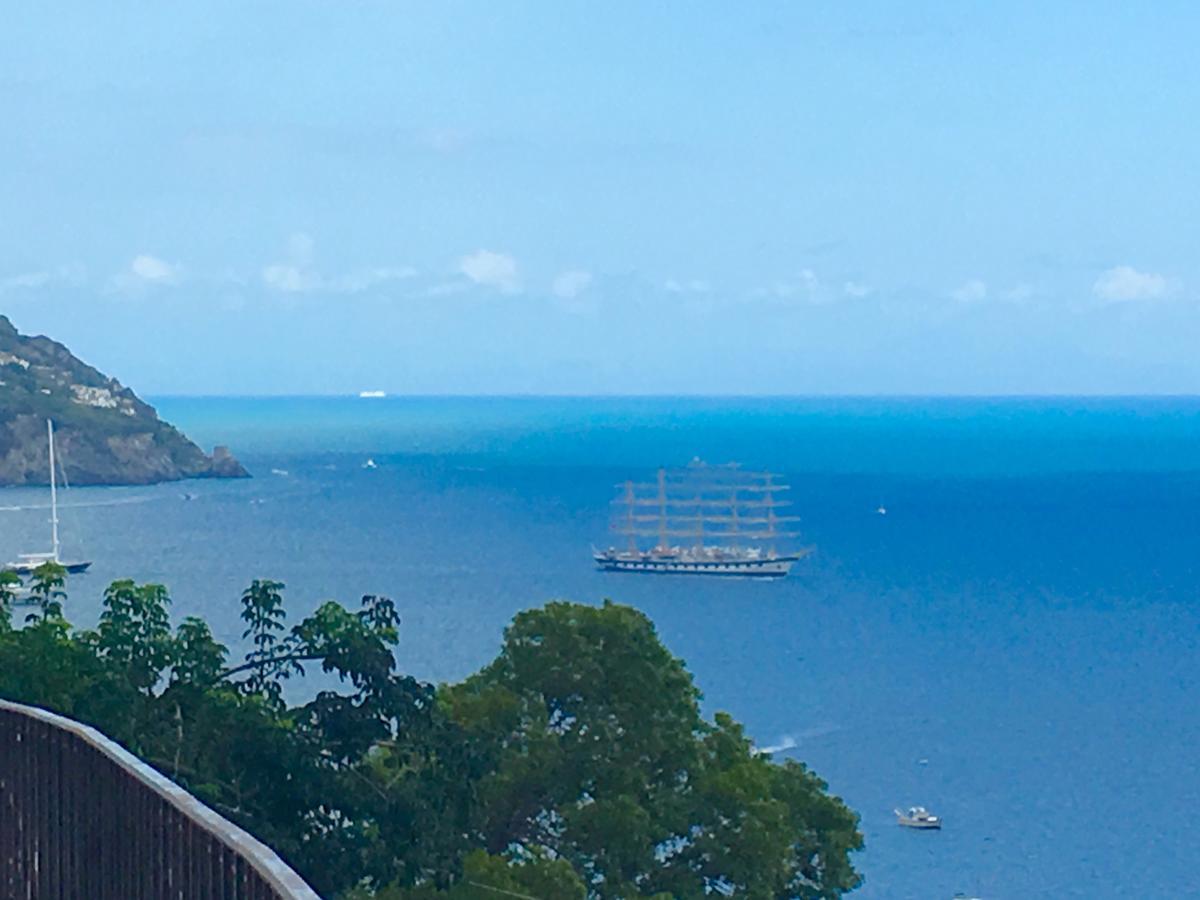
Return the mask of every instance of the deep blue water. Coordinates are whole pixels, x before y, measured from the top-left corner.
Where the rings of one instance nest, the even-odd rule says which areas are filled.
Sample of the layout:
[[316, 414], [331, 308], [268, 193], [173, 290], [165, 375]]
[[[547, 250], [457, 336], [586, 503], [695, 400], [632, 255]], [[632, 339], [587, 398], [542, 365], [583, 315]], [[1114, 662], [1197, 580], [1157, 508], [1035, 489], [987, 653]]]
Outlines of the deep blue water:
[[[294, 615], [331, 596], [350, 602], [366, 591], [392, 595], [405, 615], [399, 665], [424, 679], [455, 680], [490, 660], [513, 613], [556, 596], [594, 602], [608, 596], [647, 611], [670, 648], [686, 660], [705, 695], [706, 709], [732, 712], [762, 745], [788, 744], [862, 815], [864, 898], [949, 898], [958, 890], [988, 898], [1180, 896], [1200, 893], [1193, 828], [1200, 807], [1197, 560], [1200, 507], [1200, 399], [902, 400], [574, 399], [166, 399], [157, 401], [161, 413], [203, 444], [228, 443], [257, 477], [246, 482], [194, 482], [143, 488], [71, 489], [61, 510], [68, 549], [96, 559], [93, 572], [74, 581], [69, 614], [80, 625], [95, 623], [101, 588], [116, 576], [166, 582], [178, 615], [203, 614], [229, 644], [238, 644], [238, 594], [253, 576], [285, 580]], [[818, 550], [782, 582], [615, 576], [592, 570], [588, 548], [604, 542], [614, 483], [695, 457], [771, 468], [787, 475], [806, 537]], [[13, 488], [0, 494], [0, 547], [10, 554], [45, 544], [45, 492]], [[945, 815], [942, 833], [910, 833], [894, 826], [892, 807], [920, 803]]]

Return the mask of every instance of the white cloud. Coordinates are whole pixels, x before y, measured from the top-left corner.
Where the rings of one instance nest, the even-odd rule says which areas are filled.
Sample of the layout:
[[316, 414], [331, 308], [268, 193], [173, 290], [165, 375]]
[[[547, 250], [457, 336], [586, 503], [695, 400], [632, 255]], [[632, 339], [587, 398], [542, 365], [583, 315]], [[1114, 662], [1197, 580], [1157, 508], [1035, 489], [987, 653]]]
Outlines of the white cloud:
[[979, 279], [971, 279], [950, 292], [950, 297], [961, 303], [971, 303], [983, 301], [988, 297], [988, 288], [987, 283]]
[[1003, 299], [1007, 300], [1014, 303], [1022, 303], [1028, 300], [1034, 296], [1035, 292], [1034, 288], [1030, 285], [1022, 282], [1003, 292]]
[[504, 293], [518, 293], [521, 287], [517, 263], [513, 256], [484, 249], [481, 249], [462, 258], [459, 263], [459, 271], [471, 281], [479, 285], [497, 289]]
[[57, 285], [80, 286], [86, 281], [86, 270], [79, 264], [61, 266], [55, 269], [24, 272], [0, 279], [0, 294], [18, 291], [30, 291]]
[[0, 291], [6, 291], [20, 289], [32, 289], [42, 287], [50, 283], [53, 279], [53, 273], [48, 271], [39, 271], [23, 273], [3, 279], [0, 283]]
[[417, 273], [415, 268], [404, 266], [397, 267], [380, 267], [358, 270], [326, 283], [336, 292], [349, 293], [358, 293], [387, 282], [402, 280], [414, 277]]
[[316, 290], [320, 285], [320, 279], [313, 273], [298, 265], [281, 263], [265, 266], [262, 271], [262, 278], [267, 287], [285, 293], [298, 293]]
[[698, 294], [709, 293], [712, 289], [710, 283], [702, 279], [693, 279], [686, 281], [682, 281], [674, 279], [670, 279], [665, 282], [663, 286], [665, 290], [671, 293], [694, 293]]
[[430, 285], [418, 292], [417, 296], [428, 297], [442, 297], [460, 294], [471, 289], [470, 284], [460, 279], [451, 281], [437, 283]]
[[551, 288], [554, 296], [564, 299], [573, 299], [588, 289], [592, 281], [592, 275], [588, 272], [580, 270], [570, 270], [560, 274], [555, 278]]
[[321, 285], [322, 281], [313, 268], [313, 256], [314, 240], [305, 233], [295, 233], [289, 237], [288, 245], [287, 260], [267, 265], [261, 271], [262, 281], [268, 288], [285, 293], [301, 293], [317, 290]]
[[854, 298], [864, 298], [872, 293], [872, 289], [868, 286], [858, 282], [850, 281], [846, 281], [843, 286], [843, 292], [846, 296]]
[[181, 273], [180, 267], [148, 254], [140, 254], [133, 259], [129, 267], [129, 273], [133, 278], [145, 283], [164, 284], [170, 284], [179, 280]]
[[316, 268], [314, 262], [315, 241], [307, 234], [297, 233], [289, 237], [287, 259], [265, 266], [261, 271], [262, 282], [269, 288], [284, 293], [302, 293], [317, 292], [350, 294], [359, 293], [388, 282], [410, 278], [416, 274], [416, 270], [406, 266], [378, 267], [356, 270], [344, 275], [332, 277], [323, 276]]
[[1174, 291], [1176, 285], [1173, 280], [1160, 274], [1141, 272], [1129, 265], [1122, 265], [1107, 270], [1100, 275], [1093, 284], [1093, 293], [1101, 299], [1111, 302], [1125, 302], [1151, 300], [1165, 297]]
[[105, 291], [134, 295], [138, 295], [157, 287], [177, 284], [182, 278], [183, 271], [182, 267], [146, 253], [134, 257], [126, 267], [110, 279]]
[[838, 299], [836, 292], [823, 282], [812, 269], [807, 268], [800, 271], [794, 280], [776, 282], [772, 287], [764, 291], [755, 291], [756, 296], [766, 296], [775, 300], [791, 303], [797, 301], [814, 305], [821, 305], [833, 302]]

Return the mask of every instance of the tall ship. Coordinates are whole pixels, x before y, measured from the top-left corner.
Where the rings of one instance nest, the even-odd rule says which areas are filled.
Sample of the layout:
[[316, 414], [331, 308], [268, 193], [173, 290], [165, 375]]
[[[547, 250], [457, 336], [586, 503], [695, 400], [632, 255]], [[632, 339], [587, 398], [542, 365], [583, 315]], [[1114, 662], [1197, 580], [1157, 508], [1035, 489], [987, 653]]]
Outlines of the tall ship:
[[799, 520], [798, 516], [778, 514], [777, 510], [791, 505], [780, 496], [790, 488], [771, 472], [742, 470], [737, 464], [711, 465], [695, 460], [684, 469], [659, 469], [655, 482], [624, 482], [615, 501], [611, 530], [624, 538], [624, 546], [594, 551], [594, 559], [599, 569], [617, 572], [783, 578], [795, 563], [810, 553], [812, 548], [783, 551], [780, 544], [799, 535], [788, 527]]

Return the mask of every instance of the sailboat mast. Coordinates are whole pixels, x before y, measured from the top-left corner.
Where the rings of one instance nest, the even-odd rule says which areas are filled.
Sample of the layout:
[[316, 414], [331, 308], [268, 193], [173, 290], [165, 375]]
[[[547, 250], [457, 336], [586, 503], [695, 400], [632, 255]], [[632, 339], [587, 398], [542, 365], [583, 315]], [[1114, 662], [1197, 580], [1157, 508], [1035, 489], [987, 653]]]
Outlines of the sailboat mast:
[[51, 504], [52, 546], [53, 561], [58, 562], [59, 556], [59, 542], [57, 509], [56, 486], [55, 449], [52, 421], [47, 418], [49, 457]]

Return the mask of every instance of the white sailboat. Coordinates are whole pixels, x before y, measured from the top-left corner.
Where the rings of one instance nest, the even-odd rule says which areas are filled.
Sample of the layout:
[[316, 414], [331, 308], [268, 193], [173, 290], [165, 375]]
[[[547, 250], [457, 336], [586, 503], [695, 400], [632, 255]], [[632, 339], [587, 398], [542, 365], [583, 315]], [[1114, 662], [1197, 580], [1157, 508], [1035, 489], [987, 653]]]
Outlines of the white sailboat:
[[84, 571], [91, 565], [90, 561], [64, 561], [60, 555], [60, 545], [58, 529], [55, 450], [52, 421], [47, 419], [49, 455], [51, 506], [51, 530], [52, 548], [49, 553], [37, 553], [21, 554], [15, 562], [10, 562], [5, 568], [21, 575], [30, 575], [43, 563], [52, 562], [63, 567], [68, 573], [79, 573]]

